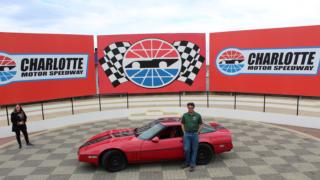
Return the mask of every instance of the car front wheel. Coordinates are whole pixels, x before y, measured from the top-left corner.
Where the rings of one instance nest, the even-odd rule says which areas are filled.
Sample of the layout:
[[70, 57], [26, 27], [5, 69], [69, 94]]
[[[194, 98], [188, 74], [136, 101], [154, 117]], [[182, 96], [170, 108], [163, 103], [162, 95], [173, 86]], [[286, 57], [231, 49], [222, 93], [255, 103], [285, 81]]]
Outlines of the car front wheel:
[[214, 155], [214, 153], [210, 145], [206, 144], [199, 144], [199, 146], [197, 156], [197, 164], [200, 165], [208, 164], [212, 159]]
[[102, 159], [101, 158], [102, 165], [107, 171], [114, 172], [119, 171], [125, 168], [127, 164], [127, 162], [126, 158], [123, 153], [117, 150], [110, 150], [112, 151], [107, 151], [107, 152], [103, 154]]

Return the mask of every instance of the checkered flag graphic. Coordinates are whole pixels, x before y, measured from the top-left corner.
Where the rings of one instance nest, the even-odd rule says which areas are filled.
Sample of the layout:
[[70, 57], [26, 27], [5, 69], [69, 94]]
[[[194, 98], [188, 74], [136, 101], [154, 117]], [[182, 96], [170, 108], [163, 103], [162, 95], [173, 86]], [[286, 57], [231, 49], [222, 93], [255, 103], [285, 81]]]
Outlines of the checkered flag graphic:
[[176, 48], [180, 55], [182, 60], [182, 65], [180, 75], [178, 78], [178, 80], [186, 83], [191, 86], [193, 83], [205, 59], [204, 57], [199, 54], [200, 50], [199, 46], [193, 43], [186, 41], [177, 41], [172, 45]]
[[[131, 45], [129, 42], [116, 42], [107, 46], [104, 50], [104, 57], [99, 60], [100, 63], [107, 76], [111, 82], [114, 88], [122, 83], [129, 81], [125, 74], [122, 66], [122, 62], [124, 58], [124, 55]], [[180, 74], [177, 80], [181, 81], [191, 86], [200, 70], [201, 67], [204, 62], [205, 58], [200, 55], [200, 50], [199, 46], [191, 42], [185, 41], [176, 41], [173, 45], [177, 50], [181, 56], [182, 64]]]
[[127, 81], [128, 81], [124, 73], [123, 66], [122, 68], [122, 63], [124, 56], [125, 52], [128, 50], [131, 45], [129, 42], [116, 42], [107, 46], [104, 50], [104, 52], [105, 56], [99, 60], [100, 63], [107, 76], [111, 82], [114, 87], [115, 87]]

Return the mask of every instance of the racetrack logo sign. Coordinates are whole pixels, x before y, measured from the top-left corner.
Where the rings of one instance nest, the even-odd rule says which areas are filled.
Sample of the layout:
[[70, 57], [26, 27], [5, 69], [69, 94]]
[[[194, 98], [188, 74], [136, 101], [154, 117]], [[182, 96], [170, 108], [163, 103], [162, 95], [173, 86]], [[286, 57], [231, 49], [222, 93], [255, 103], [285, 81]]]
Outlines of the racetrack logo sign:
[[220, 72], [226, 75], [253, 74], [265, 74], [296, 75], [317, 75], [318, 73], [320, 57], [320, 47], [305, 47], [305, 48], [261, 49], [247, 49], [229, 48], [224, 50], [219, 53], [216, 59], [216, 66]]
[[148, 88], [160, 88], [168, 85], [177, 80], [185, 83], [191, 86], [193, 83], [205, 59], [200, 54], [200, 48], [194, 43], [187, 41], [177, 41], [172, 44], [164, 40], [153, 38], [148, 39], [144, 39], [131, 44], [128, 42], [118, 42], [112, 43], [105, 48], [104, 51], [105, 56], [99, 60], [102, 68], [114, 87], [126, 82], [129, 81], [141, 87]]
[[222, 52], [217, 61], [217, 65], [219, 68], [219, 70], [229, 75], [233, 75], [238, 74], [245, 65], [244, 61], [244, 57], [240, 50], [233, 49], [229, 49]]
[[16, 65], [15, 61], [14, 61], [9, 57], [5, 55], [0, 55], [0, 84], [4, 83], [11, 80], [16, 74]]
[[129, 80], [138, 85], [143, 87], [150, 88], [155, 88], [162, 87], [170, 83], [176, 79], [179, 74], [181, 67], [181, 59], [179, 54], [177, 50], [170, 44], [162, 40], [154, 39], [146, 39], [138, 42], [132, 45], [127, 51], [124, 57], [123, 63], [124, 71]]
[[0, 85], [4, 85], [15, 82], [21, 82], [43, 80], [57, 80], [70, 79], [85, 78], [87, 77], [88, 55], [82, 54], [14, 54], [0, 53]]

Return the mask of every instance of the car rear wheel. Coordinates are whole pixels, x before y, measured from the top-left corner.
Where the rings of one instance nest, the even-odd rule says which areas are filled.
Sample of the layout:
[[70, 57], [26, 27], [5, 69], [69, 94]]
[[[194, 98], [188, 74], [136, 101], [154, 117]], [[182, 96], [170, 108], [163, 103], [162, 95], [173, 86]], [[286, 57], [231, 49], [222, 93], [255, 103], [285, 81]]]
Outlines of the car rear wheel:
[[112, 151], [107, 151], [107, 152], [103, 154], [102, 159], [101, 158], [102, 165], [107, 171], [114, 172], [119, 171], [125, 168], [127, 164], [127, 162], [126, 158], [123, 153], [117, 150], [110, 150]]
[[212, 159], [214, 155], [214, 153], [210, 145], [202, 143], [200, 144], [199, 145], [197, 156], [197, 164], [200, 165], [208, 164]]

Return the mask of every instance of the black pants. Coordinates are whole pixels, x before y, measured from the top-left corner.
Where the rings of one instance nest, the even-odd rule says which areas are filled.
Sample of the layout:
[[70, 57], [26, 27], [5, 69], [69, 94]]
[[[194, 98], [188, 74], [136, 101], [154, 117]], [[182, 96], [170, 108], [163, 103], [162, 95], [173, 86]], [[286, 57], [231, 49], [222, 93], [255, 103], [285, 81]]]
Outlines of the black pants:
[[16, 135], [17, 143], [18, 141], [19, 146], [21, 146], [20, 132], [21, 130], [23, 134], [25, 139], [26, 143], [29, 144], [29, 140], [27, 130], [25, 129], [19, 129], [15, 131]]

